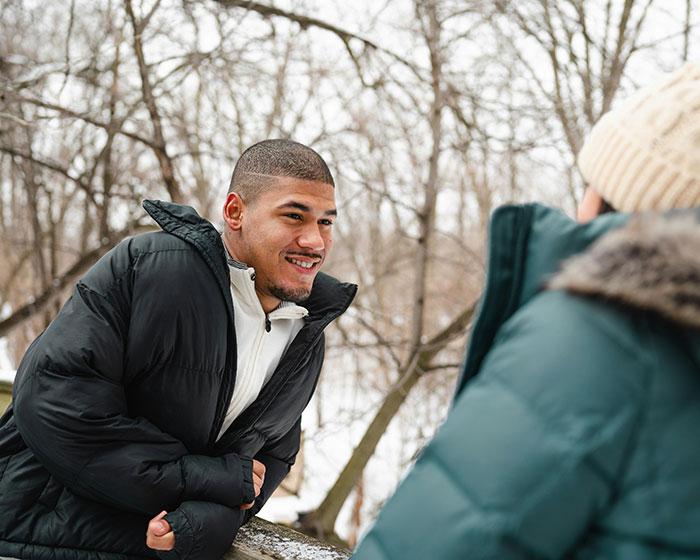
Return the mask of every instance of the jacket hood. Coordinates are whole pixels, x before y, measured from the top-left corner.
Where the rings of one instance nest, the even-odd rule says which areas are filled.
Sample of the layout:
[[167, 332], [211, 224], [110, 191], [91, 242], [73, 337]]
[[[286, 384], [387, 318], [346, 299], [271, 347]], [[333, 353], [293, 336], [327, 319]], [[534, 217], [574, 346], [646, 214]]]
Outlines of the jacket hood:
[[550, 289], [563, 289], [576, 294], [597, 297], [629, 307], [651, 311], [677, 324], [694, 329], [700, 329], [700, 224], [695, 215], [684, 215], [669, 217], [657, 215], [632, 217], [623, 227], [609, 232], [593, 243], [587, 251], [566, 261], [559, 273], [554, 276], [548, 284]]
[[[655, 312], [686, 328], [689, 351], [700, 364], [700, 289], [698, 260], [700, 256], [700, 208], [659, 214], [643, 214], [607, 213], [585, 224], [579, 224], [560, 211], [537, 204], [502, 206], [495, 210], [490, 223], [487, 276], [478, 314], [469, 341], [467, 355], [457, 388], [457, 395], [478, 372], [481, 364], [500, 328], [515, 312], [543, 289], [560, 289]], [[654, 256], [652, 261], [646, 262], [650, 255]]]
[[228, 271], [223, 245], [220, 241], [220, 235], [209, 221], [199, 215], [193, 207], [159, 200], [144, 200], [142, 204], [144, 208], [163, 230], [183, 239], [198, 248], [209, 265], [220, 275]]

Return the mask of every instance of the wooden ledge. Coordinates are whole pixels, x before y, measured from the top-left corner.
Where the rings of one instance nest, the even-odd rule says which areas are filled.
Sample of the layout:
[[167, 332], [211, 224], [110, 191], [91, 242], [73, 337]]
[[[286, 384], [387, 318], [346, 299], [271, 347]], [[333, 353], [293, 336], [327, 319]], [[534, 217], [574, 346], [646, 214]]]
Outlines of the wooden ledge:
[[241, 528], [229, 552], [221, 560], [346, 560], [352, 555], [349, 550], [340, 548], [318, 540], [287, 527], [254, 517], [248, 524]]

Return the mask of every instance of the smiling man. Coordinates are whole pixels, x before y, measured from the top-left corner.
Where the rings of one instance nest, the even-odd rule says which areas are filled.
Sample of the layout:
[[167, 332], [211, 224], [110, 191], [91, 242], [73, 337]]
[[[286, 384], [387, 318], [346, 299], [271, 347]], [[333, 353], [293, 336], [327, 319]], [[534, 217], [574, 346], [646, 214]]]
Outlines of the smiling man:
[[[275, 308], [284, 300], [299, 302], [307, 298], [311, 290], [314, 278], [332, 247], [331, 225], [337, 213], [334, 200], [334, 189], [330, 175], [323, 181], [241, 172], [237, 170], [224, 209], [224, 219], [227, 225], [224, 240], [231, 256], [239, 262], [257, 262], [255, 290], [266, 313]], [[245, 187], [248, 181], [267, 184], [272, 187], [261, 193]]]
[[105, 256], [78, 282], [74, 294], [44, 333], [30, 347], [18, 370], [13, 403], [0, 423], [0, 557], [63, 559], [219, 558], [230, 545], [239, 527], [257, 513], [287, 473], [299, 449], [300, 417], [316, 386], [324, 356], [324, 328], [347, 309], [357, 289], [319, 272], [332, 247], [332, 225], [336, 215], [333, 179], [323, 159], [308, 147], [288, 140], [267, 140], [247, 149], [237, 163], [223, 210], [225, 224], [223, 237], [190, 207], [150, 200], [143, 205], [164, 231], [129, 238]]

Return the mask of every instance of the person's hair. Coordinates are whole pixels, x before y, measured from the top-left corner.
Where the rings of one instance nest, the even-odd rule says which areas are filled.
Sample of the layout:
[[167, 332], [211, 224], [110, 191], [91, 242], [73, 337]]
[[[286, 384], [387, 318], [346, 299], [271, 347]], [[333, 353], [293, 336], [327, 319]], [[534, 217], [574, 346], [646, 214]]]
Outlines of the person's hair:
[[601, 202], [598, 214], [599, 215], [610, 213], [614, 213], [618, 211], [606, 200], [602, 198], [601, 197]]
[[328, 184], [334, 187], [334, 181], [328, 166], [320, 155], [312, 149], [295, 141], [282, 139], [270, 139], [262, 141], [251, 146], [243, 152], [235, 166], [232, 176], [228, 193], [236, 192], [245, 203], [249, 204], [259, 197], [262, 193], [276, 185], [276, 178], [285, 177]]

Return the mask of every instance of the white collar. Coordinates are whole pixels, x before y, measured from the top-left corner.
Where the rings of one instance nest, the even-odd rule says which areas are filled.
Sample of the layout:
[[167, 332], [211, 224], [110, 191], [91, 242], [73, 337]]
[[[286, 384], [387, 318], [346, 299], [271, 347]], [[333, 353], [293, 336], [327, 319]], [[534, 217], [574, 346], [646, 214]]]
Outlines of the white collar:
[[302, 318], [308, 315], [307, 309], [290, 301], [281, 301], [278, 307], [266, 314], [263, 309], [260, 301], [255, 290], [255, 269], [235, 260], [229, 256], [228, 260], [231, 286], [238, 302], [248, 313], [265, 317], [269, 320], [278, 319], [293, 319]]

